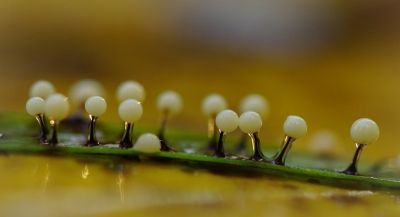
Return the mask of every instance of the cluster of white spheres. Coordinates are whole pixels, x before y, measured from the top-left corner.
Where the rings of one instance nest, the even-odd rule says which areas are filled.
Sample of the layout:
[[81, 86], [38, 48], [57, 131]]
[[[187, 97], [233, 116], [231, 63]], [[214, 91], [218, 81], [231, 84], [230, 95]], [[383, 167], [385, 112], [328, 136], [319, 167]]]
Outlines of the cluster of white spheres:
[[124, 122], [133, 123], [137, 122], [141, 117], [143, 113], [143, 109], [141, 104], [139, 101], [132, 99], [128, 99], [124, 101], [119, 105], [118, 112], [120, 117]]
[[160, 152], [161, 146], [161, 144], [159, 138], [155, 135], [151, 133], [146, 133], [141, 135], [140, 135], [135, 144], [133, 147], [133, 149], [144, 153], [152, 154]]
[[238, 116], [234, 111], [230, 110], [222, 110], [216, 117], [216, 124], [219, 129], [224, 132], [231, 132], [235, 130], [238, 126], [239, 120]]
[[54, 120], [61, 120], [67, 117], [69, 113], [70, 107], [67, 97], [61, 94], [56, 93], [51, 95], [46, 99], [45, 104], [45, 112], [47, 116]]
[[45, 102], [42, 98], [38, 97], [33, 97], [29, 99], [26, 104], [26, 109], [29, 114], [33, 116], [40, 115], [38, 114], [43, 114], [45, 111]]
[[182, 100], [179, 94], [173, 91], [166, 91], [162, 93], [161, 93], [158, 98], [157, 101], [157, 107], [159, 111], [164, 112], [168, 112], [168, 114], [173, 115], [177, 114], [178, 113], [182, 110]]
[[350, 132], [351, 137], [355, 143], [367, 145], [373, 143], [378, 139], [380, 132], [378, 125], [372, 120], [367, 118], [362, 118], [357, 120], [356, 120], [351, 127]]
[[143, 102], [145, 98], [146, 95], [144, 87], [139, 83], [135, 81], [125, 81], [117, 88], [116, 95], [119, 102], [123, 102], [125, 100], [130, 99], [134, 99], [140, 102]]
[[223, 110], [227, 109], [228, 106], [226, 101], [224, 97], [218, 94], [210, 94], [203, 100], [202, 105], [202, 110], [205, 115], [208, 116], [216, 115]]
[[30, 97], [39, 97], [43, 99], [47, 99], [50, 95], [55, 93], [55, 89], [52, 83], [49, 82], [45, 80], [38, 80], [31, 86], [30, 91]]
[[247, 111], [253, 111], [257, 113], [261, 116], [264, 117], [268, 117], [269, 113], [269, 104], [267, 100], [262, 96], [258, 94], [250, 94], [243, 99], [240, 104], [240, 111], [243, 113]]
[[[267, 116], [269, 112], [269, 105], [267, 100], [260, 95], [256, 94], [249, 95], [243, 99], [240, 105], [240, 111], [244, 113], [239, 117], [233, 110], [227, 110], [227, 103], [224, 97], [218, 94], [210, 94], [202, 101], [202, 110], [205, 115], [210, 116], [217, 114], [216, 119], [216, 124], [219, 129], [224, 132], [232, 132], [239, 126], [242, 131], [249, 134], [258, 132], [262, 125], [262, 121], [261, 116]], [[57, 120], [63, 120], [69, 113], [70, 106], [67, 97], [61, 94], [55, 93], [55, 88], [50, 82], [43, 80], [39, 80], [32, 85], [30, 89], [30, 94], [31, 98], [26, 102], [26, 109], [29, 114], [33, 116], [45, 113], [52, 119]], [[118, 110], [120, 118], [124, 121], [130, 123], [134, 123], [141, 118], [143, 111], [141, 103], [145, 98], [146, 93], [142, 85], [135, 81], [125, 81], [118, 88], [116, 94], [118, 99], [121, 103]], [[70, 92], [71, 100], [78, 104], [86, 99], [85, 107], [86, 111], [91, 115], [99, 117], [104, 114], [107, 108], [106, 101], [100, 96], [105, 94], [104, 88], [97, 82], [92, 80], [81, 80], [72, 87]], [[353, 123], [350, 130], [351, 136], [355, 143], [368, 145], [374, 142], [378, 139], [380, 131], [376, 123], [370, 119], [362, 118]], [[182, 101], [180, 95], [173, 91], [166, 91], [159, 95], [157, 102], [158, 109], [163, 112], [166, 111], [172, 115], [179, 113], [182, 108]], [[295, 139], [299, 139], [305, 135], [307, 131], [307, 124], [301, 117], [290, 115], [284, 123], [283, 128], [286, 135]], [[134, 149], [146, 153], [155, 153], [160, 151], [161, 145], [158, 137], [153, 134], [147, 133], [141, 135], [137, 140]]]
[[250, 134], [255, 133], [259, 131], [262, 125], [262, 120], [259, 114], [255, 112], [251, 111], [246, 112], [242, 113], [239, 119], [239, 128], [245, 133]]
[[88, 98], [85, 103], [85, 109], [90, 115], [98, 117], [104, 114], [107, 108], [107, 105], [105, 100], [104, 99], [104, 98], [98, 96], [94, 96], [89, 98]]
[[295, 139], [298, 139], [302, 137], [306, 134], [307, 130], [307, 125], [305, 121], [301, 117], [297, 116], [289, 115], [284, 123], [283, 128], [286, 135]]

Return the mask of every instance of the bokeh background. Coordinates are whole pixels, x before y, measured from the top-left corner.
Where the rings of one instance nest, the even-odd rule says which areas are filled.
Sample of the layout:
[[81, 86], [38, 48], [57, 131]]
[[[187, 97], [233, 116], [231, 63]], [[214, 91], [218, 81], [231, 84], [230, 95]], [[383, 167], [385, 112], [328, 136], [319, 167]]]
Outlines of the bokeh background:
[[327, 128], [337, 136], [324, 139], [333, 144], [330, 150], [349, 157], [353, 154], [354, 146], [349, 135], [350, 126], [358, 118], [367, 117], [376, 121], [382, 131], [378, 141], [366, 149], [364, 154], [370, 158], [383, 158], [397, 155], [400, 150], [398, 142], [400, 113], [400, 39], [400, 2], [387, 0], [347, 1], [290, 0], [286, 1], [195, 0], [141, 1], [126, 0], [108, 1], [103, 0], [91, 1], [54, 1], [46, 0], [32, 1], [18, 0], [12, 1], [0, 0], [0, 110], [24, 111], [30, 85], [39, 78], [51, 81], [59, 92], [67, 94], [70, 86], [79, 79], [90, 78], [101, 82], [108, 91], [107, 100], [109, 108], [103, 120], [110, 121], [119, 121], [115, 93], [117, 86], [125, 80], [135, 80], [145, 85], [147, 97], [143, 104], [145, 112], [139, 124], [158, 125], [159, 115], [155, 107], [156, 96], [165, 90], [174, 90], [180, 93], [184, 101], [184, 111], [169, 122], [172, 127], [206, 132], [207, 119], [201, 112], [200, 106], [203, 98], [210, 93], [219, 93], [225, 96], [231, 109], [238, 111], [239, 102], [246, 94], [257, 93], [264, 95], [270, 103], [271, 111], [260, 132], [263, 140], [278, 146], [283, 136], [282, 125], [288, 115], [300, 115], [308, 122], [309, 132], [305, 138], [298, 141], [295, 150], [313, 151], [313, 134]]

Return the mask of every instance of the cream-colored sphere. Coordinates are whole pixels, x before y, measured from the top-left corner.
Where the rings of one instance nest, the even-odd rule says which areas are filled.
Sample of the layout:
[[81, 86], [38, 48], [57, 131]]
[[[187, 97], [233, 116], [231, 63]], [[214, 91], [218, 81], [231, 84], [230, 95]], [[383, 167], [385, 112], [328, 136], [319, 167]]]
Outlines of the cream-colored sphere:
[[269, 104], [267, 100], [262, 96], [258, 94], [252, 94], [247, 96], [241, 101], [240, 106], [240, 110], [242, 113], [248, 111], [253, 111], [257, 113], [262, 117], [268, 117], [269, 113]]
[[75, 83], [71, 88], [69, 94], [71, 101], [76, 105], [80, 105], [86, 102], [87, 99], [93, 96], [98, 96], [105, 97], [106, 93], [106, 92], [104, 88], [99, 82], [89, 79], [84, 79]]
[[298, 139], [302, 137], [306, 134], [307, 130], [307, 125], [305, 121], [300, 117], [291, 115], [290, 117], [289, 115], [284, 123], [283, 128], [286, 135], [295, 139]]
[[118, 110], [120, 118], [125, 122], [132, 123], [134, 123], [138, 121], [141, 117], [143, 113], [143, 109], [141, 104], [139, 101], [132, 99], [128, 99], [121, 103]]
[[216, 117], [216, 124], [219, 129], [224, 132], [231, 132], [235, 130], [238, 126], [239, 120], [238, 116], [234, 111], [230, 110], [222, 110]]
[[61, 94], [56, 93], [51, 95], [46, 99], [45, 104], [45, 114], [52, 119], [57, 120], [61, 120], [67, 117], [68, 115], [70, 110], [70, 106], [68, 101], [68, 97], [65, 96]]
[[157, 102], [157, 106], [159, 110], [159, 111], [163, 112], [166, 111], [170, 114], [172, 115], [176, 114], [180, 112], [182, 108], [182, 100], [179, 94], [173, 91], [165, 91], [159, 95]]
[[33, 116], [35, 116], [39, 114], [43, 114], [45, 111], [45, 102], [42, 98], [38, 97], [33, 97], [29, 99], [26, 104], [26, 109], [29, 114]]
[[223, 110], [227, 109], [228, 106], [226, 101], [224, 97], [218, 94], [211, 94], [207, 96], [206, 96], [203, 101], [202, 104], [202, 110], [205, 115], [208, 116], [216, 115]]
[[151, 133], [146, 133], [141, 135], [140, 135], [135, 144], [133, 147], [133, 149], [144, 153], [153, 154], [160, 152], [161, 147], [161, 143], [158, 137], [155, 135]]
[[105, 100], [104, 99], [104, 98], [97, 96], [93, 96], [86, 100], [85, 107], [85, 109], [90, 115], [98, 117], [104, 114], [107, 108], [107, 105]]
[[255, 133], [259, 131], [262, 125], [262, 120], [260, 115], [255, 112], [251, 111], [250, 111], [242, 114], [239, 119], [239, 128], [245, 133], [252, 134], [250, 133]]
[[55, 89], [53, 85], [53, 84], [48, 81], [44, 80], [39, 80], [32, 84], [32, 85], [30, 89], [30, 97], [39, 97], [43, 99], [47, 99], [50, 95], [55, 93]]
[[119, 102], [122, 102], [127, 99], [134, 99], [138, 101], [143, 103], [143, 102], [145, 98], [145, 90], [141, 84], [135, 81], [124, 81], [118, 88], [116, 94], [117, 98]]
[[367, 145], [373, 143], [378, 139], [380, 132], [378, 125], [372, 120], [367, 118], [361, 118], [354, 122], [350, 130], [350, 134], [354, 142], [358, 143], [359, 144], [363, 144]]

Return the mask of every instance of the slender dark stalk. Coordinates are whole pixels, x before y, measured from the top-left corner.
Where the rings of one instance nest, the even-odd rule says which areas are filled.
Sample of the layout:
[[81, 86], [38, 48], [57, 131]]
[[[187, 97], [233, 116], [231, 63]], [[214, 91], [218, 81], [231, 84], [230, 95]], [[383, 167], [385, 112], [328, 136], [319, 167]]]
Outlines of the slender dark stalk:
[[133, 146], [132, 139], [134, 124], [132, 123], [125, 122], [125, 129], [122, 140], [120, 142], [119, 147], [123, 149], [132, 148]]
[[295, 140], [294, 138], [289, 136], [285, 136], [281, 146], [279, 150], [275, 156], [274, 156], [272, 161], [271, 162], [272, 164], [281, 165], [285, 165], [285, 161], [288, 154], [291, 148], [293, 143]]
[[160, 138], [161, 146], [160, 151], [169, 152], [176, 152], [173, 149], [168, 146], [164, 137], [164, 134], [166, 126], [168, 116], [168, 112], [166, 109], [162, 114], [161, 122], [159, 131], [158, 136], [159, 140]]
[[49, 129], [47, 127], [47, 123], [46, 125], [47, 120], [46, 116], [42, 115], [43, 129], [45, 130], [43, 131], [45, 135], [48, 135], [49, 133]]
[[364, 144], [360, 144], [356, 143], [356, 147], [357, 147], [356, 151], [350, 164], [347, 169], [342, 172], [342, 173], [350, 175], [357, 175], [358, 173], [357, 167], [359, 159], [361, 155], [362, 150], [367, 146]]
[[210, 140], [209, 139], [209, 144], [207, 149], [210, 150], [214, 150], [216, 149], [218, 144], [217, 145], [217, 140], [218, 128], [216, 126], [215, 119], [215, 115], [211, 117], [210, 118], [208, 121], [208, 136]]
[[252, 141], [253, 150], [253, 154], [249, 159], [249, 160], [256, 161], [269, 161], [266, 156], [262, 153], [261, 147], [260, 140], [258, 136], [258, 132], [254, 132], [256, 133], [248, 134], [250, 137]]
[[162, 114], [161, 120], [160, 127], [158, 134], [159, 139], [163, 141], [165, 140], [164, 138], [164, 134], [166, 126], [168, 115], [168, 111], [164, 111]]
[[89, 115], [90, 119], [90, 121], [88, 127], [88, 138], [87, 142], [84, 146], [92, 147], [93, 146], [98, 146], [99, 144], [98, 140], [97, 142], [95, 127], [98, 117], [96, 116]]
[[47, 140], [47, 130], [45, 125], [44, 118], [43, 114], [40, 114], [36, 115], [36, 118], [40, 126], [41, 131], [41, 135], [39, 139], [39, 140], [41, 143], [45, 143], [49, 142]]
[[49, 144], [50, 146], [54, 146], [58, 144], [57, 131], [57, 121], [55, 120], [51, 120], [50, 122], [52, 129], [52, 136], [49, 142]]
[[226, 134], [227, 133], [220, 130], [219, 138], [218, 143], [217, 149], [216, 150], [214, 154], [213, 153], [213, 157], [225, 157], [224, 146], [224, 145]]

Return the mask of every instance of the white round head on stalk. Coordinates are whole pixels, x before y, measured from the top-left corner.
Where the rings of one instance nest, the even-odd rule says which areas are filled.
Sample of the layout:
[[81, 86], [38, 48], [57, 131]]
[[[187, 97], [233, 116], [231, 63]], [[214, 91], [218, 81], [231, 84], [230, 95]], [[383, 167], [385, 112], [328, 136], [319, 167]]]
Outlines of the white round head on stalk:
[[224, 97], [218, 94], [211, 94], [204, 98], [204, 99], [202, 103], [202, 110], [205, 115], [210, 117], [211, 116], [216, 115], [223, 110], [227, 109], [227, 103]]
[[106, 92], [103, 86], [98, 82], [93, 80], [88, 79], [84, 79], [75, 83], [71, 88], [69, 94], [71, 100], [75, 105], [79, 106], [86, 102], [87, 99], [93, 96], [98, 96], [105, 97], [106, 93]]
[[45, 111], [45, 102], [42, 98], [38, 97], [33, 97], [29, 99], [26, 104], [26, 109], [29, 114], [33, 116], [35, 116], [39, 114], [43, 114]]
[[122, 83], [121, 83], [119, 87], [117, 88], [116, 95], [119, 102], [122, 102], [127, 99], [134, 99], [140, 102], [143, 102], [145, 99], [145, 94], [146, 96], [145, 90], [141, 84], [135, 81], [126, 81]]
[[94, 96], [87, 99], [85, 105], [85, 109], [90, 115], [98, 117], [104, 114], [107, 108], [107, 105], [105, 100], [104, 99], [104, 98], [98, 96]]
[[361, 118], [354, 122], [352, 126], [351, 125], [350, 133], [352, 138], [355, 143], [367, 145], [373, 143], [378, 139], [380, 132], [378, 125], [372, 120], [367, 118]]
[[260, 115], [255, 112], [251, 111], [249, 111], [242, 114], [239, 119], [239, 127], [243, 132], [248, 134], [255, 133], [259, 131], [262, 125], [262, 120], [260, 116]]
[[45, 104], [45, 114], [49, 117], [54, 120], [61, 120], [67, 117], [68, 115], [70, 110], [70, 106], [68, 101], [68, 97], [65, 96], [61, 94], [56, 93], [51, 95], [46, 99]]
[[289, 115], [284, 123], [283, 128], [286, 135], [295, 139], [298, 139], [302, 137], [306, 134], [307, 130], [307, 125], [305, 121], [301, 117], [297, 116], [293, 116], [291, 115], [290, 117]]
[[138, 101], [133, 99], [129, 99], [124, 101], [120, 104], [120, 105], [118, 110], [120, 118], [125, 122], [132, 123], [134, 123], [138, 121], [141, 117], [143, 113], [143, 109], [141, 103]]
[[182, 108], [182, 102], [181, 98], [179, 94], [173, 91], [165, 91], [159, 95], [157, 102], [157, 106], [160, 111], [163, 112], [167, 112], [172, 115], [176, 114], [180, 112]]
[[140, 135], [135, 144], [133, 147], [133, 149], [144, 153], [154, 154], [160, 152], [161, 147], [161, 143], [158, 137], [155, 135], [151, 133], [146, 133], [141, 135]]
[[49, 82], [45, 80], [39, 80], [32, 84], [32, 85], [30, 89], [30, 97], [39, 97], [43, 99], [47, 99], [48, 96], [55, 93], [55, 89], [52, 83]]
[[216, 117], [216, 124], [219, 129], [224, 132], [231, 132], [235, 130], [238, 126], [239, 120], [238, 116], [234, 111], [230, 110], [222, 110]]
[[262, 96], [258, 94], [250, 94], [243, 99], [240, 104], [240, 110], [242, 113], [248, 111], [253, 111], [257, 113], [262, 117], [268, 117], [269, 113], [269, 104], [267, 100]]

